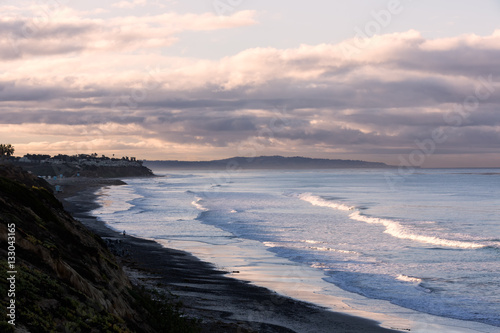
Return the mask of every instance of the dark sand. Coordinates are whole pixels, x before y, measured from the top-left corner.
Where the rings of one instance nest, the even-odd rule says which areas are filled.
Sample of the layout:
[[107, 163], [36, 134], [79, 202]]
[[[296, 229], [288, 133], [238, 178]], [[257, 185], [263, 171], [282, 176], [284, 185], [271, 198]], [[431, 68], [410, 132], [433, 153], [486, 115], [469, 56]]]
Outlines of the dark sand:
[[118, 179], [102, 179], [68, 178], [55, 182], [62, 185], [64, 192], [56, 195], [63, 201], [66, 208], [75, 217], [100, 236], [108, 243], [111, 250], [115, 253], [133, 282], [164, 290], [177, 296], [184, 306], [184, 313], [189, 316], [202, 319], [203, 332], [309, 332], [313, 333], [332, 332], [361, 332], [366, 333], [389, 332], [401, 332], [381, 328], [374, 321], [333, 312], [315, 305], [279, 295], [265, 288], [255, 286], [246, 282], [225, 276], [225, 272], [215, 269], [213, 265], [202, 261], [188, 253], [163, 247], [156, 242], [121, 234], [110, 229], [93, 217], [89, 216], [89, 211], [98, 207], [95, 201], [99, 189], [104, 186], [124, 184]]

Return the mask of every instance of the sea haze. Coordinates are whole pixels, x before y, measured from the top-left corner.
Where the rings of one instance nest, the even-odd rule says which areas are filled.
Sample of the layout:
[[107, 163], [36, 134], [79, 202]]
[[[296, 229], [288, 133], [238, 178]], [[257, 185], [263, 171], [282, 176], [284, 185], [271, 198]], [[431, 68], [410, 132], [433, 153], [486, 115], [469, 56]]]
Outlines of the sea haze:
[[[425, 169], [407, 176], [395, 185], [387, 182], [391, 169], [361, 169], [355, 170], [278, 171], [254, 171], [228, 172], [184, 171], [164, 172], [168, 177], [128, 180], [128, 185], [105, 189], [99, 200], [104, 206], [93, 213], [114, 228], [137, 236], [172, 242], [187, 249], [195, 243], [213, 246], [231, 246], [239, 248], [239, 255], [245, 257], [245, 244], [251, 243], [270, 255], [259, 258], [247, 258], [246, 264], [257, 266], [270, 258], [279, 258], [321, 273], [317, 278], [318, 285], [328, 283], [354, 294], [440, 317], [466, 320], [465, 327], [475, 329], [474, 322], [482, 324], [483, 331], [495, 332], [500, 325], [500, 295], [494, 291], [500, 290], [500, 200], [498, 196], [499, 170], [463, 169]], [[378, 302], [374, 302], [369, 311], [387, 313]], [[323, 287], [320, 295], [328, 296], [331, 291]]]

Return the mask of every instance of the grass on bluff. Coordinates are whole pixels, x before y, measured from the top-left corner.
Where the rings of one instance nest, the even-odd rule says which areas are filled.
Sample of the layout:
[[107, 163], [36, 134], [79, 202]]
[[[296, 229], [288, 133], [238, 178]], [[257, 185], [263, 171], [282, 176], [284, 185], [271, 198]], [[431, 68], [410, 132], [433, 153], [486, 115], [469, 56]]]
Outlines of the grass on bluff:
[[[16, 250], [16, 327], [24, 326], [31, 332], [155, 332], [192, 333], [200, 331], [198, 321], [183, 316], [180, 304], [172, 301], [160, 294], [135, 286], [131, 288], [124, 286], [119, 297], [135, 311], [134, 318], [120, 318], [86, 295], [73, 287], [66, 281], [59, 279], [52, 268], [40, 254], [42, 250], [49, 250], [51, 258], [61, 258], [79, 272], [80, 276], [99, 288], [103, 288], [107, 281], [106, 274], [101, 268], [105, 266], [114, 271], [120, 268], [114, 256], [106, 249], [102, 240], [84, 228], [71, 226], [75, 222], [63, 211], [61, 203], [44, 187], [32, 185], [28, 186], [0, 176], [0, 232], [5, 234], [9, 223], [15, 223], [17, 238], [22, 237], [33, 245], [25, 249], [17, 243]], [[8, 291], [7, 273], [8, 269], [6, 259], [0, 262], [0, 290]], [[14, 327], [7, 323], [8, 318], [4, 315], [0, 321], [0, 332], [14, 332]], [[0, 298], [0, 306], [5, 310], [10, 301], [6, 292]], [[7, 244], [2, 236], [0, 243], [0, 253], [6, 254]], [[85, 239], [98, 241], [91, 247], [85, 244]], [[90, 258], [101, 258], [89, 267]], [[79, 262], [87, 255], [86, 262]]]

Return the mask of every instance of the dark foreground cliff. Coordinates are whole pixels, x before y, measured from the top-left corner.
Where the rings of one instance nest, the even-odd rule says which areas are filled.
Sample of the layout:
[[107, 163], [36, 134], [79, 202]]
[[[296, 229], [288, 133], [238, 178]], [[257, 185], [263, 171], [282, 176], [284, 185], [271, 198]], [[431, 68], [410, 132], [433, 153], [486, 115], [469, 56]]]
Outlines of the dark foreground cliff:
[[27, 332], [187, 332], [196, 331], [191, 320], [182, 317], [175, 306], [160, 300], [152, 300], [149, 293], [132, 285], [114, 256], [107, 248], [102, 239], [87, 229], [79, 222], [75, 220], [63, 209], [62, 205], [53, 195], [49, 184], [15, 167], [0, 165], [0, 252], [2, 256], [0, 272], [1, 307], [4, 311], [0, 325], [1, 333], [17, 330]]

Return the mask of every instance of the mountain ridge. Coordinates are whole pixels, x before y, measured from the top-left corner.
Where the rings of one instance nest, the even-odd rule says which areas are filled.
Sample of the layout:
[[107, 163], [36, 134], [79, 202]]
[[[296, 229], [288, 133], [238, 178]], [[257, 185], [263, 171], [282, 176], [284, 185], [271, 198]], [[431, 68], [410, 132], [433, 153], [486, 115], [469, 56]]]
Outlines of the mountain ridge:
[[381, 162], [371, 162], [359, 160], [325, 159], [312, 158], [299, 156], [289, 157], [275, 155], [273, 156], [245, 157], [233, 157], [224, 159], [207, 161], [190, 161], [168, 160], [145, 160], [144, 164], [150, 167], [180, 169], [229, 169], [233, 170], [240, 169], [331, 169], [366, 168], [393, 168], [395, 167]]

